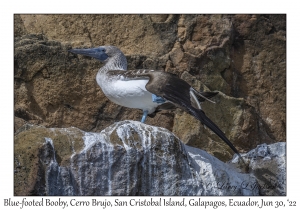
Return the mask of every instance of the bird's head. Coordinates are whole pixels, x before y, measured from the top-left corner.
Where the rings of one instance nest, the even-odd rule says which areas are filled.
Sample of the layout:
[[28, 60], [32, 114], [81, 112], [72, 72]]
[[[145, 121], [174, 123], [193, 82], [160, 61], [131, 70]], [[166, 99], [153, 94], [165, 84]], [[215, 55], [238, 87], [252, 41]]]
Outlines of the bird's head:
[[84, 49], [72, 49], [68, 51], [75, 54], [80, 54], [82, 55], [91, 57], [96, 58], [96, 59], [101, 61], [102, 62], [106, 62], [111, 58], [112, 58], [121, 54], [123, 54], [117, 47], [113, 46], [100, 46], [100, 47]]

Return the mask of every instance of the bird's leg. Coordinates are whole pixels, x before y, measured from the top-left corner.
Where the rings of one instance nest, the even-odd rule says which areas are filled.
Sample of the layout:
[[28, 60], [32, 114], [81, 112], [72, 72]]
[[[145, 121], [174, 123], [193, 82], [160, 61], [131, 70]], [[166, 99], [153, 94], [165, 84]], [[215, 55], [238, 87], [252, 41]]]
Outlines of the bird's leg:
[[143, 115], [141, 121], [143, 124], [145, 122], [148, 112], [149, 111], [143, 111]]

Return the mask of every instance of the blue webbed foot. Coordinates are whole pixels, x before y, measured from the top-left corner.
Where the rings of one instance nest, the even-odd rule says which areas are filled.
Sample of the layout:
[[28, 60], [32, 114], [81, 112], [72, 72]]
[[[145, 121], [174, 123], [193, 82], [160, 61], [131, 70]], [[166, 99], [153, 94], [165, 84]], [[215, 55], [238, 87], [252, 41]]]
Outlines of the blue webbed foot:
[[161, 97], [157, 96], [154, 94], [152, 94], [152, 101], [158, 103], [164, 103], [165, 101], [166, 100]]

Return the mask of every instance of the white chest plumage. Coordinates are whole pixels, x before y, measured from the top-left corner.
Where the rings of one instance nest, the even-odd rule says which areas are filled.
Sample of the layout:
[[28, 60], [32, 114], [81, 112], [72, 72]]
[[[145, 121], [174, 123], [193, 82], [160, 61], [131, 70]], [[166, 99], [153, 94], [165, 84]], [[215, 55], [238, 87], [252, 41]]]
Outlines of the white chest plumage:
[[143, 79], [139, 80], [123, 80], [120, 78], [115, 78], [109, 77], [99, 72], [96, 79], [98, 84], [101, 88], [106, 97], [116, 104], [130, 108], [136, 108], [140, 109], [144, 111], [148, 111], [149, 114], [155, 111], [155, 108], [159, 105], [152, 101], [152, 94], [146, 90], [145, 85], [147, 84], [148, 80]]

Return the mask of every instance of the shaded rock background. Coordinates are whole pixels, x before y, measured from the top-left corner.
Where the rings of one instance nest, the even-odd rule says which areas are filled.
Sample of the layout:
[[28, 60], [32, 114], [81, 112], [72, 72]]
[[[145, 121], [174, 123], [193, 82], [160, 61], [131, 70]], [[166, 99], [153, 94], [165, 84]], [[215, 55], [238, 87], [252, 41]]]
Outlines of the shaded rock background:
[[[47, 128], [40, 126], [27, 125], [20, 128], [15, 134], [15, 151], [14, 162], [15, 166], [14, 181], [14, 195], [21, 195], [116, 195], [170, 195], [251, 195], [259, 195], [259, 186], [264, 184], [264, 180], [258, 184], [253, 174], [241, 173], [237, 172], [233, 167], [221, 161], [202, 150], [185, 145], [168, 130], [135, 121], [121, 121], [108, 127], [100, 133], [85, 132], [75, 128]], [[256, 176], [263, 175], [258, 170]]]
[[[259, 144], [286, 141], [286, 15], [280, 15], [31, 15], [15, 15], [15, 43], [14, 70], [15, 80], [14, 84], [15, 120], [15, 131], [26, 122], [42, 125], [48, 127], [68, 127], [73, 126], [85, 131], [100, 131], [118, 120], [140, 120], [141, 111], [133, 110], [118, 106], [108, 101], [96, 83], [95, 76], [101, 64], [93, 59], [68, 53], [68, 49], [79, 47], [90, 47], [102, 45], [116, 45], [126, 54], [130, 69], [144, 68], [151, 69], [160, 69], [177, 74], [199, 90], [216, 90], [221, 92], [215, 99], [216, 104], [204, 103], [203, 108], [206, 113], [221, 129], [241, 152], [255, 148]], [[233, 153], [218, 137], [192, 117], [178, 109], [175, 113], [163, 112], [152, 118], [148, 118], [146, 123], [166, 128], [174, 133], [186, 144], [207, 151], [222, 160], [229, 160]]]

